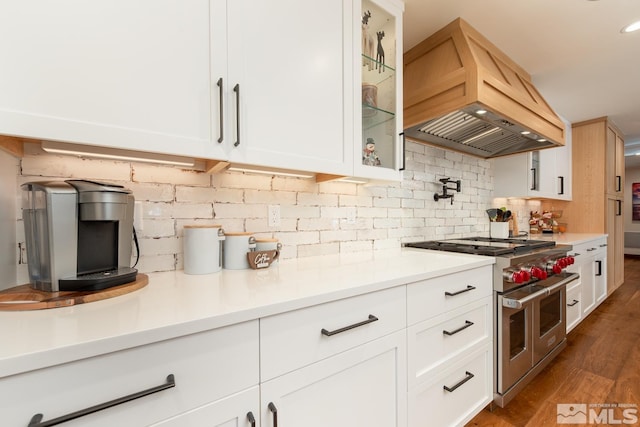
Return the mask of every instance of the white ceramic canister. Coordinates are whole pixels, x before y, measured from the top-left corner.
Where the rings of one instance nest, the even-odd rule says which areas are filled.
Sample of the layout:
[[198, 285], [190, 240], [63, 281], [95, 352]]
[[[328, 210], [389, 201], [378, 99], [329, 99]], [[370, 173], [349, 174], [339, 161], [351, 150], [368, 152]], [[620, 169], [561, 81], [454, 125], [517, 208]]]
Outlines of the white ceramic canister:
[[[277, 250], [279, 254], [280, 250], [281, 252], [282, 245], [277, 239], [273, 238], [256, 238], [256, 251], [262, 251]], [[274, 263], [278, 262], [277, 258]]]
[[246, 269], [250, 268], [247, 258], [247, 253], [256, 249], [256, 242], [255, 238], [251, 232], [234, 232], [232, 233], [226, 233], [223, 248], [223, 268], [235, 270]]
[[509, 222], [490, 222], [490, 237], [493, 238], [505, 238], [505, 239], [509, 237]]
[[185, 274], [208, 274], [220, 271], [222, 267], [222, 243], [225, 239], [224, 231], [222, 230], [221, 225], [185, 225], [183, 230], [184, 268]]

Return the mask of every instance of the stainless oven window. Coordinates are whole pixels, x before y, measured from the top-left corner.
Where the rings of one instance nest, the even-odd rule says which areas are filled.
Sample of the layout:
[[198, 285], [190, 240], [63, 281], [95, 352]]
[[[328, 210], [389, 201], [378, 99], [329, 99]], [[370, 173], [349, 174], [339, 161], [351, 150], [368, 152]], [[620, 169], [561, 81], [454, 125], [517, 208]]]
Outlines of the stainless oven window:
[[527, 324], [525, 314], [525, 310], [520, 310], [509, 316], [509, 321], [510, 359], [513, 359], [527, 349], [526, 342], [526, 336]]
[[557, 326], [561, 324], [563, 319], [562, 312], [562, 308], [563, 306], [560, 292], [556, 292], [541, 300], [539, 311], [540, 320], [539, 337], [543, 336]]

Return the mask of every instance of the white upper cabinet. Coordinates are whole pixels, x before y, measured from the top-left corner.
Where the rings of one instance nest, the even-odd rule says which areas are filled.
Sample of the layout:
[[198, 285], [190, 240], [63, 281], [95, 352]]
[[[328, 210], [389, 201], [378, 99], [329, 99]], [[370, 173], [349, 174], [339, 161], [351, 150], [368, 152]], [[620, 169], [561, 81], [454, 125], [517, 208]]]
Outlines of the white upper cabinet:
[[538, 198], [565, 200], [571, 200], [572, 186], [571, 125], [565, 121], [566, 141], [565, 146], [496, 158], [493, 160], [495, 177], [494, 186], [494, 197], [515, 197]]
[[5, 2], [0, 13], [0, 50], [3, 56], [0, 71], [0, 133], [19, 136], [147, 151], [217, 158], [224, 156], [220, 146], [211, 143], [211, 100], [209, 28], [209, 0], [139, 0], [135, 1], [27, 0], [16, 2]]
[[354, 16], [353, 0], [327, 0], [313, 3], [278, 0], [261, 1], [237, 0], [141, 0], [135, 1], [28, 0], [4, 4], [0, 16], [0, 50], [3, 54], [0, 70], [0, 134], [224, 160], [255, 165], [304, 170], [340, 175], [353, 175], [354, 108], [353, 103], [354, 26], [360, 19]]
[[402, 21], [403, 3], [393, 0], [363, 0], [355, 2], [355, 14], [360, 16], [354, 39], [360, 41], [356, 47], [355, 85], [353, 94], [356, 120], [354, 144], [354, 175], [359, 177], [401, 181], [404, 167], [404, 139], [401, 133], [403, 128], [402, 71]]
[[[226, 91], [230, 129], [227, 133], [232, 140], [229, 156], [230, 161], [250, 164], [337, 174], [352, 175], [352, 162], [351, 141], [353, 137], [353, 112], [351, 94], [353, 66], [352, 9], [351, 0], [326, 0], [312, 3], [286, 0], [252, 1], [247, 0], [227, 1], [227, 16], [212, 16], [214, 29], [219, 25], [227, 25], [228, 49], [227, 71], [229, 76]], [[214, 68], [214, 80], [218, 76]]]

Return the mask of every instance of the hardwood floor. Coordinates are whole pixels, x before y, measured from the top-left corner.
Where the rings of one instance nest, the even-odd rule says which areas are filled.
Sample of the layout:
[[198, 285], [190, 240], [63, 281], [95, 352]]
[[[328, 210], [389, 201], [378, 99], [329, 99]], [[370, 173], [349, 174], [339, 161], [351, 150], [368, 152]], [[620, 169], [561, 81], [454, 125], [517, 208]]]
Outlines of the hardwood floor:
[[[623, 416], [623, 408], [618, 407], [606, 414], [609, 418], [599, 424], [640, 425], [640, 257], [625, 257], [625, 283], [568, 334], [568, 347], [551, 362], [549, 366], [539, 375], [504, 408], [496, 407], [492, 413], [487, 408], [469, 422], [465, 427], [518, 427], [557, 426], [557, 404], [585, 404], [600, 414], [603, 405], [634, 404], [639, 418], [637, 422], [629, 424], [633, 417]], [[597, 424], [591, 418], [590, 425]]]

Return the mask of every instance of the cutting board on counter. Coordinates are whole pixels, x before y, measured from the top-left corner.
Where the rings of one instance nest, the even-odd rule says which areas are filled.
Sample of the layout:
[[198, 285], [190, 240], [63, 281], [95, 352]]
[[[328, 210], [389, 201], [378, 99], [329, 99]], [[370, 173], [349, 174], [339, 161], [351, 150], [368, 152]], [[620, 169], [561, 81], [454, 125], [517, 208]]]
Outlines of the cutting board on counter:
[[42, 291], [31, 288], [28, 284], [15, 287], [0, 291], [0, 311], [15, 311], [36, 310], [65, 307], [93, 302], [111, 298], [127, 294], [142, 288], [148, 284], [148, 276], [144, 274], [138, 274], [135, 281], [101, 290], [93, 291], [70, 291], [50, 292]]

